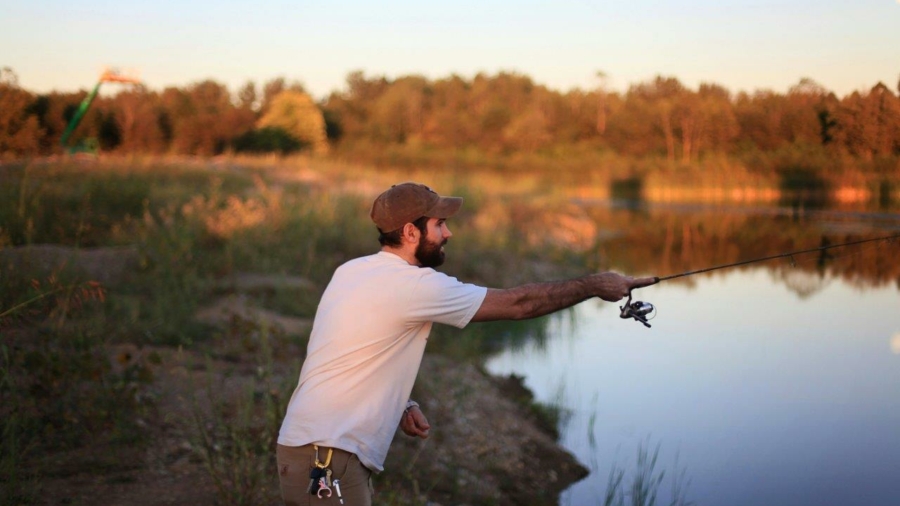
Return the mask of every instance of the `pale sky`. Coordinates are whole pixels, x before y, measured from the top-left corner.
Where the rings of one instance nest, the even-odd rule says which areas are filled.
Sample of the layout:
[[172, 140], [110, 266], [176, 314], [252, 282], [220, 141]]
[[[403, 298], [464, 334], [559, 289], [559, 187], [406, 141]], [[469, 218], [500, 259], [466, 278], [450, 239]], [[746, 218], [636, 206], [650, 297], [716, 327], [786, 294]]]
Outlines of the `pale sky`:
[[240, 1], [108, 0], [0, 0], [0, 67], [12, 67], [23, 87], [38, 92], [53, 90], [71, 91], [92, 87], [105, 65], [136, 70], [148, 87], [183, 86], [209, 77], [225, 84], [234, 92], [249, 79], [260, 83], [279, 76], [302, 82], [317, 100], [344, 87], [346, 75], [354, 69], [391, 78], [416, 73], [435, 80], [455, 73], [469, 79], [479, 72], [516, 71], [530, 76], [538, 83], [560, 91], [598, 86], [597, 70], [608, 74], [607, 87], [619, 91], [660, 74], [675, 77], [694, 89], [701, 82], [716, 82], [733, 91], [765, 89], [783, 92], [806, 76], [840, 95], [871, 87], [880, 80], [896, 91], [900, 72], [900, 0], [790, 0], [730, 1], [722, 0], [542, 1], [456, 0], [452, 2], [281, 0]]

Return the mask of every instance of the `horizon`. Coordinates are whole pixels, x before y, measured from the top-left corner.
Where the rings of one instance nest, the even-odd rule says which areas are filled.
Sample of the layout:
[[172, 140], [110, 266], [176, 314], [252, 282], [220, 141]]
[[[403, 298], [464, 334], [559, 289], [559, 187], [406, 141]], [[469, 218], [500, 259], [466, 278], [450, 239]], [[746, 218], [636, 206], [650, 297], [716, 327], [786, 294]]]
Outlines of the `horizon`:
[[[399, 0], [384, 6], [360, 2], [295, 4], [281, 0], [268, 0], [250, 8], [234, 2], [197, 2], [184, 6], [171, 1], [111, 4], [97, 0], [76, 4], [47, 0], [43, 2], [11, 5], [0, 23], [0, 44], [8, 55], [0, 65], [14, 70], [23, 88], [39, 93], [76, 91], [91, 88], [104, 67], [134, 68], [148, 89], [182, 87], [211, 78], [233, 92], [250, 80], [259, 85], [278, 77], [301, 82], [316, 101], [345, 88], [347, 74], [360, 69], [368, 77], [396, 78], [416, 74], [435, 81], [455, 74], [469, 80], [479, 73], [513, 72], [530, 77], [536, 83], [561, 92], [596, 89], [602, 84], [610, 91], [624, 93], [631, 85], [652, 80], [656, 75], [674, 77], [692, 90], [702, 83], [716, 83], [734, 93], [768, 90], [782, 94], [806, 77], [839, 96], [870, 89], [880, 82], [895, 92], [900, 74], [900, 46], [896, 28], [900, 19], [900, 1], [868, 0], [850, 5], [834, 0], [721, 4], [709, 0], [673, 5], [657, 0], [641, 0], [626, 6], [594, 5], [574, 0], [517, 4], [514, 9], [502, 1], [463, 2], [450, 6], [423, 5]], [[596, 76], [599, 70], [608, 76], [603, 81]]]
[[[896, 83], [882, 80], [867, 84], [862, 84], [857, 88], [841, 93], [814, 79], [804, 76], [778, 90], [768, 87], [763, 87], [752, 89], [732, 89], [722, 83], [714, 81], [702, 81], [695, 83], [687, 83], [678, 76], [656, 73], [648, 76], [645, 80], [632, 82], [622, 89], [605, 88], [606, 92], [624, 95], [632, 86], [651, 82], [658, 77], [676, 79], [688, 89], [696, 91], [700, 84], [709, 84], [723, 86], [734, 97], [741, 93], [752, 95], [759, 92], [772, 92], [783, 95], [806, 79], [809, 79], [840, 99], [855, 92], [866, 94], [878, 84], [882, 84], [900, 97], [900, 75]], [[430, 82], [434, 82], [456, 76], [470, 83], [480, 74], [492, 78], [505, 73], [528, 77], [536, 86], [543, 86], [551, 91], [564, 94], [571, 91], [589, 92], [598, 89], [574, 87], [564, 89], [556, 88], [538, 80], [533, 76], [513, 70], [500, 69], [494, 72], [483, 71], [472, 75], [462, 75], [455, 73], [432, 77], [417, 73], [412, 73], [394, 76], [388, 76], [376, 73], [365, 73], [365, 79], [385, 78], [390, 82], [407, 77], [421, 76]], [[88, 92], [96, 85], [100, 75], [106, 70], [111, 70], [124, 76], [140, 78], [140, 74], [130, 69], [125, 70], [113, 67], [100, 68], [94, 81], [76, 88], [61, 89], [37, 90], [22, 84], [22, 78], [15, 68], [7, 68], [15, 74], [21, 88], [39, 95], [57, 93], [62, 94]], [[171, 83], [160, 86], [152, 86], [141, 79], [141, 84], [151, 91], [161, 92], [167, 88], [184, 89], [201, 82], [212, 81], [225, 86], [230, 94], [234, 95], [249, 81], [245, 81], [233, 85], [213, 76], [210, 76], [182, 83]], [[324, 101], [333, 93], [346, 92], [346, 79], [339, 87], [321, 95], [313, 93], [304, 82], [281, 75], [277, 75], [264, 79], [248, 79], [256, 85], [257, 92], [262, 92], [262, 86], [273, 79], [283, 78], [288, 86], [298, 82], [303, 85], [307, 92], [315, 101]], [[118, 93], [127, 89], [119, 86], [114, 87], [107, 85], [99, 90], [99, 96], [114, 96]], [[346, 74], [356, 71], [352, 69]]]

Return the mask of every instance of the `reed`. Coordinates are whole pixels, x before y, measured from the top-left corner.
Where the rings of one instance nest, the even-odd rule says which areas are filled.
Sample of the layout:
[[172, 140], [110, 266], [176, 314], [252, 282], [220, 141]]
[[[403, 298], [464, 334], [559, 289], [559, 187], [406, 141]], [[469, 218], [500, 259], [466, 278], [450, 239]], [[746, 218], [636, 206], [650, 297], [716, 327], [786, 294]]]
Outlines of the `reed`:
[[[658, 469], [658, 461], [661, 444], [657, 443], [651, 450], [649, 437], [638, 445], [635, 464], [632, 473], [627, 473], [624, 467], [614, 462], [611, 466], [606, 489], [602, 502], [603, 506], [655, 506], [661, 502], [660, 490], [667, 477], [667, 469]], [[672, 493], [664, 503], [670, 506], [689, 506], [694, 503], [687, 499], [687, 491], [689, 484], [686, 469], [678, 467], [677, 456], [670, 477]]]

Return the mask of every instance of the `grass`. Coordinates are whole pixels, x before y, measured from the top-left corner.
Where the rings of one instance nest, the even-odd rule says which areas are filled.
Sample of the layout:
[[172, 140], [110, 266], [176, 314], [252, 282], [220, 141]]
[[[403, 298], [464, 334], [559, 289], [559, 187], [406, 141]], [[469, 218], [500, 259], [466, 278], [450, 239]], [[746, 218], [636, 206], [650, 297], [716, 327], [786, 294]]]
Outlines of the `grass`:
[[[603, 501], [603, 506], [656, 506], [660, 500], [660, 490], [667, 477], [666, 470], [657, 468], [660, 447], [659, 443], [651, 449], [649, 437], [645, 442], [638, 445], [635, 466], [633, 471], [626, 480], [626, 470], [614, 462], [611, 468]], [[687, 489], [689, 485], [686, 469], [678, 469], [678, 462], [676, 457], [675, 466], [671, 480], [672, 491], [666, 506], [689, 506], [693, 503], [687, 499]]]
[[142, 387], [152, 381], [152, 375], [143, 364], [129, 363], [115, 367], [106, 353], [106, 339], [109, 323], [97, 309], [102, 302], [99, 298], [90, 298], [74, 287], [54, 288], [50, 286], [45, 291], [53, 296], [30, 299], [31, 303], [21, 307], [20, 311], [29, 313], [24, 317], [9, 312], [0, 324], [3, 335], [0, 386], [0, 429], [2, 433], [0, 465], [3, 485], [0, 504], [27, 504], [38, 500], [41, 477], [51, 472], [46, 455], [78, 448], [90, 440], [96, 447], [110, 444], [140, 447], [144, 443], [139, 422], [152, 408], [152, 403], [141, 397]]
[[213, 482], [219, 504], [230, 506], [256, 505], [268, 502], [279, 495], [277, 482], [274, 478], [275, 461], [274, 448], [288, 397], [284, 392], [289, 392], [296, 378], [292, 377], [279, 383], [275, 377], [273, 352], [265, 326], [257, 326], [253, 331], [260, 344], [256, 356], [257, 374], [240, 386], [236, 395], [228, 395], [220, 390], [223, 385], [221, 375], [208, 359], [206, 363], [206, 384], [202, 394], [195, 394], [192, 400], [192, 446]]

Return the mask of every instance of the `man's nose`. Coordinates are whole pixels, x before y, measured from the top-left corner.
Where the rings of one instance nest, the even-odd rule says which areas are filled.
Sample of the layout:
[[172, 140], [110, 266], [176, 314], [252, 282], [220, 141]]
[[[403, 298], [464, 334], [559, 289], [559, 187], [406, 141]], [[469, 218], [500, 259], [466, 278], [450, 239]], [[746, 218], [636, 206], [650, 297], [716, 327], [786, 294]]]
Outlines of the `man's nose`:
[[443, 228], [444, 228], [443, 232], [443, 236], [445, 239], [449, 239], [453, 235], [448, 226], [445, 224]]

